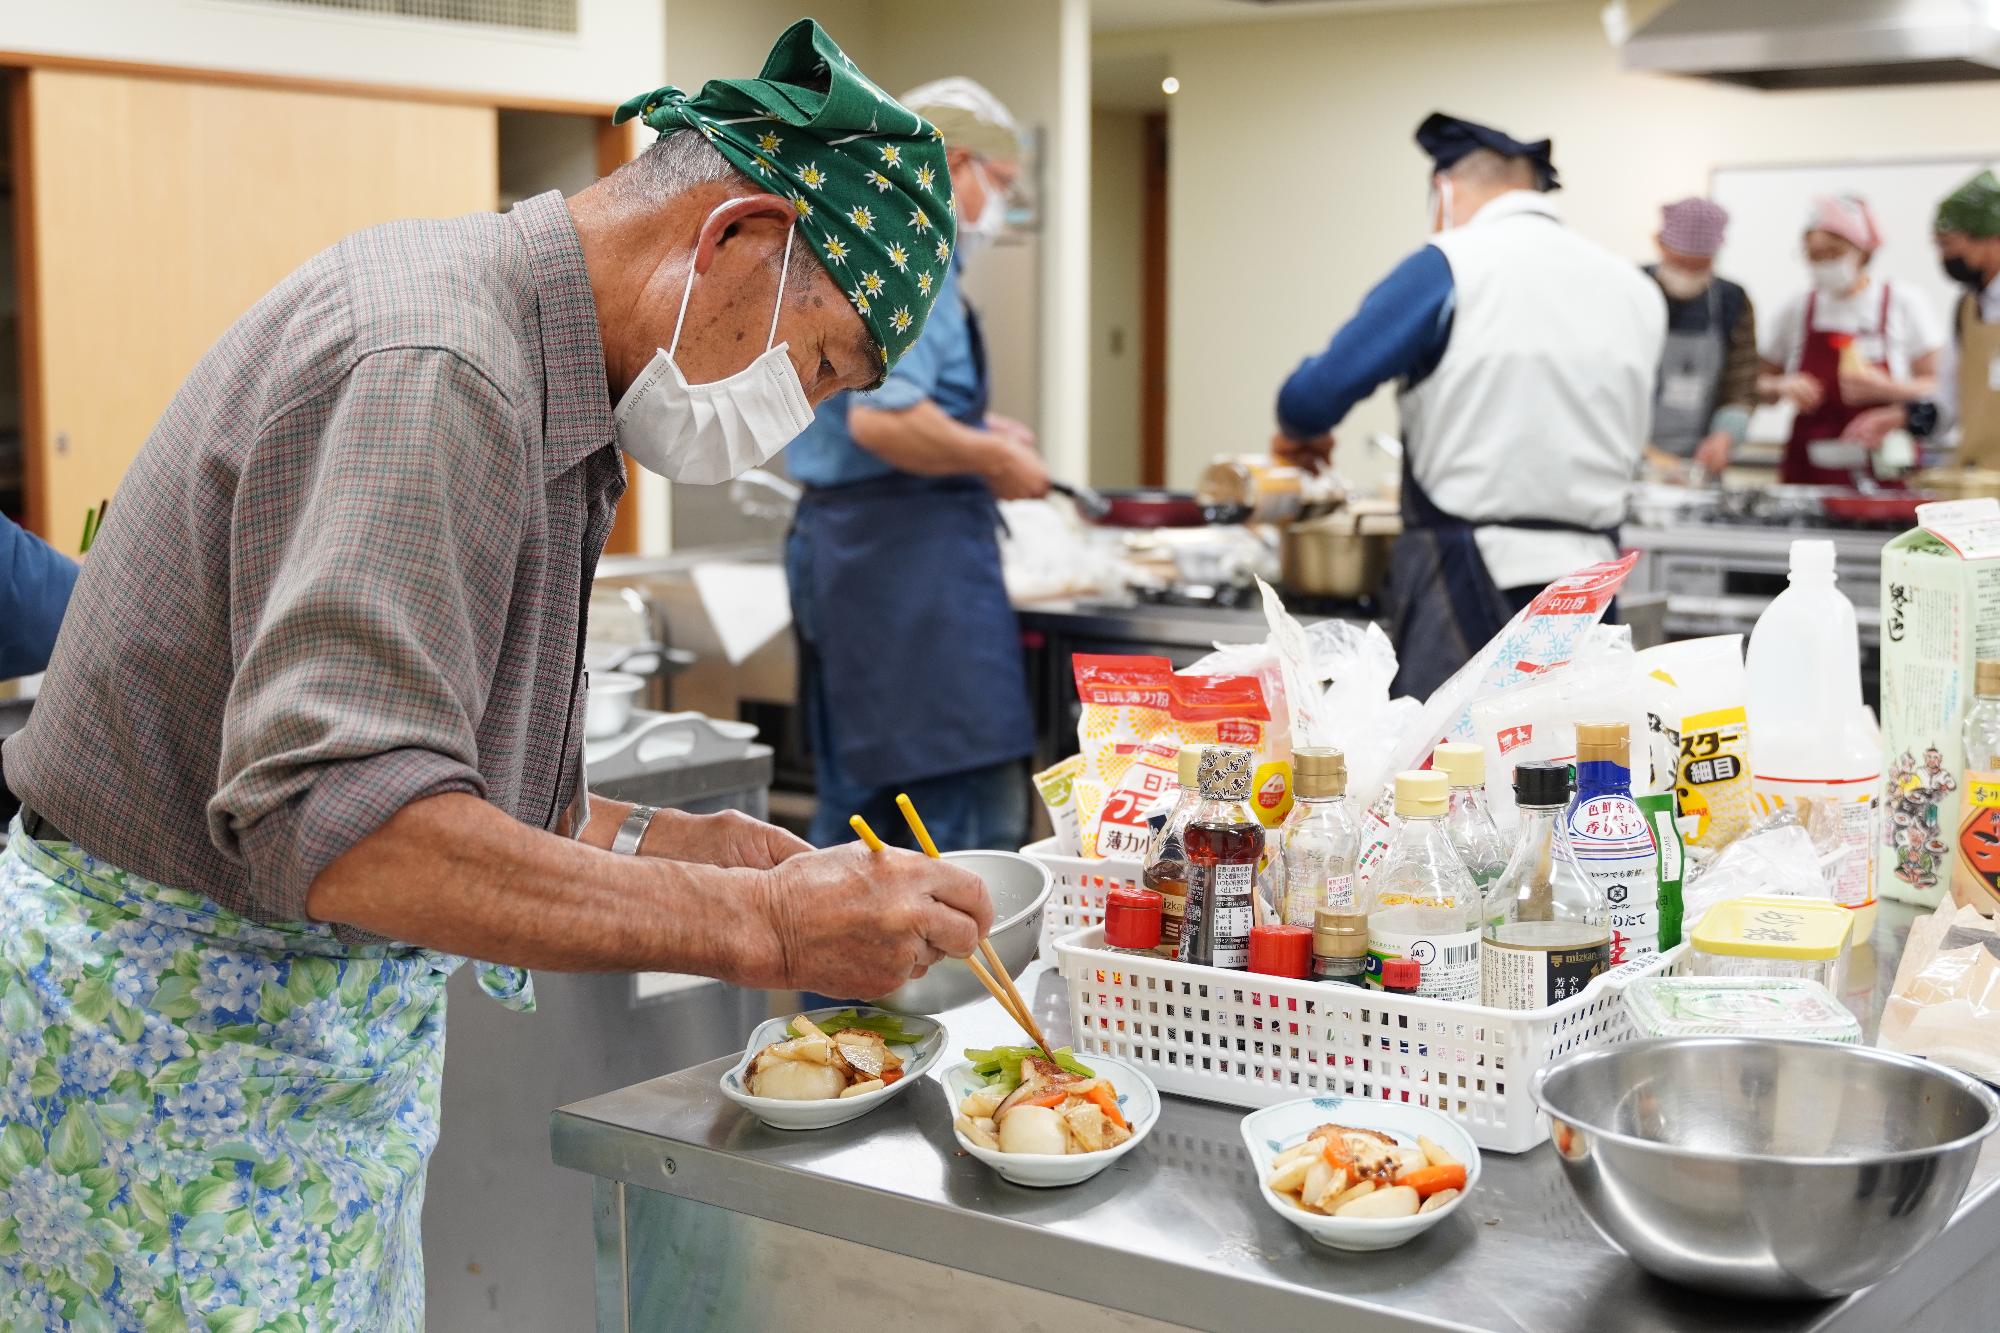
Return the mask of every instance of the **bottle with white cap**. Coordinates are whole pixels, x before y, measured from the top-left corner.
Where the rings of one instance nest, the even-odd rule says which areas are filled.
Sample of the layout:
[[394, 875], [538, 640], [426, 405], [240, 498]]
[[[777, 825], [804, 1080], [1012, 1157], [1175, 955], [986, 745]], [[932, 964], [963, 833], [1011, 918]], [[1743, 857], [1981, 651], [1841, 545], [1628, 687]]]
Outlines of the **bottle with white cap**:
[[1445, 774], [1432, 769], [1401, 772], [1395, 778], [1395, 808], [1400, 824], [1365, 890], [1368, 946], [1367, 979], [1371, 989], [1382, 989], [1389, 979], [1384, 968], [1391, 962], [1415, 962], [1421, 968], [1417, 995], [1476, 1004], [1480, 997], [1479, 941], [1483, 918], [1481, 892], [1451, 843], [1443, 825], [1449, 804]]
[[1879, 735], [1862, 702], [1856, 611], [1836, 585], [1834, 543], [1823, 540], [1796, 540], [1791, 545], [1789, 586], [1760, 615], [1747, 648], [1746, 669], [1752, 740], [1753, 797], [1760, 812], [1768, 814], [1786, 805], [1797, 809], [1803, 821], [1826, 820], [1845, 853], [1827, 872], [1835, 900], [1857, 913], [1853, 938], [1865, 940], [1874, 923], [1874, 854], [1879, 829], [1882, 758]]
[[1508, 863], [1509, 849], [1499, 832], [1486, 797], [1486, 761], [1484, 747], [1476, 743], [1448, 742], [1437, 745], [1433, 753], [1432, 766], [1445, 775], [1449, 788], [1449, 808], [1445, 823], [1447, 834], [1469, 872], [1483, 891], [1498, 878]]

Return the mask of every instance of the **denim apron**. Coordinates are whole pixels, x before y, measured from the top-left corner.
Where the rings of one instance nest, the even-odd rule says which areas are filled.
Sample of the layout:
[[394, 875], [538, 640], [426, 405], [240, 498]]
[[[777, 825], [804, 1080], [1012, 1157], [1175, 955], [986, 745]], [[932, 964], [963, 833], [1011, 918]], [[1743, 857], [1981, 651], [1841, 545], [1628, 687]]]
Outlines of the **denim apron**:
[[[0, 871], [0, 1329], [421, 1330], [424, 1292], [419, 1226], [427, 1161], [437, 1139], [447, 977], [463, 960], [421, 949], [345, 945], [323, 924], [254, 924], [199, 896], [135, 877], [66, 843], [31, 841], [15, 821]], [[527, 972], [479, 964], [481, 989], [513, 1008], [533, 1007]]]

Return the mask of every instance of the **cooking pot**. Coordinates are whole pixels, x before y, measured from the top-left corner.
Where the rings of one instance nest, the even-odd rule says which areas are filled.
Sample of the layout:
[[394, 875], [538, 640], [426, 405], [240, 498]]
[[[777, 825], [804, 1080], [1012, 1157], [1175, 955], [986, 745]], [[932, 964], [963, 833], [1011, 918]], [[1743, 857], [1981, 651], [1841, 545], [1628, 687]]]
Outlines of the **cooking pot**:
[[638, 694], [646, 683], [641, 676], [609, 671], [592, 673], [589, 678], [586, 700], [585, 735], [587, 739], [599, 739], [619, 735], [631, 721]]
[[1400, 532], [1400, 519], [1392, 512], [1371, 512], [1350, 507], [1320, 518], [1295, 523], [1285, 528], [1281, 539], [1281, 578], [1286, 590], [1297, 594], [1352, 600], [1375, 594], [1385, 576], [1395, 536]]
[[1944, 466], [1921, 470], [1908, 478], [1913, 489], [1929, 492], [1932, 499], [1949, 500], [1980, 498], [2000, 498], [2000, 470], [1976, 467]]

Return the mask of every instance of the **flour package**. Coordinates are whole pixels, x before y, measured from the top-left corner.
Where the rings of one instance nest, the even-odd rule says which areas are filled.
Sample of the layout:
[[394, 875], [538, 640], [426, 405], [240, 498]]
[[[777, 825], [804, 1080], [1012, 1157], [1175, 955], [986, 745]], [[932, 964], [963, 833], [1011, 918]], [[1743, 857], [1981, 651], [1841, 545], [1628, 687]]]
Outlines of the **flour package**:
[[1881, 711], [1885, 810], [1876, 857], [1876, 895], [1929, 906], [1938, 903], [1951, 880], [1954, 857], [1949, 846], [1959, 828], [1964, 766], [1962, 723], [1971, 699], [1976, 661], [2000, 656], [2000, 501], [1984, 499], [1919, 505], [1919, 527], [1892, 540], [1883, 550], [1881, 566]]
[[1658, 738], [1667, 770], [1666, 781], [1676, 792], [1682, 833], [1688, 846], [1710, 854], [1734, 840], [1750, 826], [1753, 818], [1752, 721], [1747, 712], [1748, 689], [1740, 634], [1665, 643], [1637, 654], [1646, 700], [1648, 735]]

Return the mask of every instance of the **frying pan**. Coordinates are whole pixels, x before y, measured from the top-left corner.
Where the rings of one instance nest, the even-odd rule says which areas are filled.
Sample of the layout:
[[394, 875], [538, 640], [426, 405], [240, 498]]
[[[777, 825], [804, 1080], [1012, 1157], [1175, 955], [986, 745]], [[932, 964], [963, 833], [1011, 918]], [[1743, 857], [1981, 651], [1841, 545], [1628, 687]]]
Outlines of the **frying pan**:
[[1827, 518], [1843, 522], [1915, 526], [1917, 507], [1936, 498], [1926, 493], [1910, 491], [1888, 491], [1869, 493], [1856, 491], [1833, 494], [1822, 498], [1822, 510]]
[[1135, 528], [1182, 528], [1243, 521], [1249, 514], [1248, 506], [1204, 505], [1190, 493], [1153, 488], [1134, 488], [1097, 491], [1088, 487], [1052, 481], [1051, 489], [1072, 499], [1083, 519], [1100, 526]]

